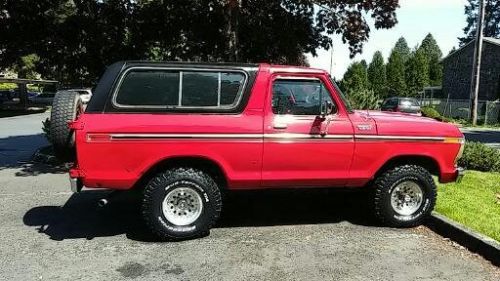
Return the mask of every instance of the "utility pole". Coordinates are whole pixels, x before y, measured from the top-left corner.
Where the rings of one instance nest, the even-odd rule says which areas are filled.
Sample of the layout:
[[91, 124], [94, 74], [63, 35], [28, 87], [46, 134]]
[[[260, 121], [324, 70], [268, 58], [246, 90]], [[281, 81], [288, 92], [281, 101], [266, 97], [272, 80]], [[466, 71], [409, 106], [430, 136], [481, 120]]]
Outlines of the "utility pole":
[[333, 77], [332, 70], [333, 72], [333, 58], [334, 52], [333, 48], [333, 44], [332, 42], [331, 51], [330, 56], [331, 54], [330, 63], [330, 76]]
[[483, 37], [483, 33], [485, 13], [485, 8], [486, 4], [485, 0], [480, 0], [479, 15], [478, 13], [477, 27], [475, 47], [474, 55], [472, 76], [471, 83], [471, 93], [472, 103], [471, 116], [473, 126], [477, 125], [478, 98], [480, 86], [480, 76], [482, 55]]

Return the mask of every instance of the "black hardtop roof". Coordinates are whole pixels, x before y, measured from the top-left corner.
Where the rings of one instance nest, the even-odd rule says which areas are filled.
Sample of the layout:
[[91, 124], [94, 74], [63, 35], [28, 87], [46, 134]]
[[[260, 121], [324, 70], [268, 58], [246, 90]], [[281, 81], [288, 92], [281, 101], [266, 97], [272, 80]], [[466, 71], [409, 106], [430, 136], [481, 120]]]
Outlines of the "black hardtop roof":
[[130, 60], [128, 61], [120, 61], [115, 64], [120, 64], [124, 67], [143, 66], [169, 67], [187, 67], [198, 68], [196, 67], [205, 68], [242, 68], [246, 69], [253, 68], [258, 68], [260, 64], [254, 63], [246, 63], [224, 62], [191, 62], [169, 61], [162, 62], [154, 61], [145, 61], [137, 60], [139, 61]]
[[164, 62], [142, 61], [119, 61], [108, 66], [98, 83], [93, 93], [93, 96], [86, 108], [86, 112], [103, 112], [111, 95], [111, 92], [116, 81], [122, 72], [128, 68], [133, 67], [154, 67], [177, 68], [184, 69], [182, 68], [218, 69], [239, 70], [247, 72], [250, 77], [254, 77], [260, 64], [236, 63], [222, 63], [212, 62], [208, 63], [204, 62]]

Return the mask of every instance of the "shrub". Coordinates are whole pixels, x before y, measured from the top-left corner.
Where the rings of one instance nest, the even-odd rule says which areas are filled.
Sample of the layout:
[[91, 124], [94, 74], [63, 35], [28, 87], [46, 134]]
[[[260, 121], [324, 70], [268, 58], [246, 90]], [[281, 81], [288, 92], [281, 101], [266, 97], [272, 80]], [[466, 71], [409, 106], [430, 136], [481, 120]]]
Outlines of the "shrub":
[[472, 170], [476, 170], [488, 172], [492, 171], [496, 172], [500, 172], [500, 151], [494, 148], [489, 147], [481, 143], [475, 142], [466, 142], [464, 152], [462, 157], [459, 161], [459, 166]]
[[435, 108], [429, 106], [425, 106], [421, 108], [422, 115], [426, 117], [432, 118], [439, 121], [445, 122], [449, 122], [451, 121], [450, 119], [446, 117], [441, 115]]
[[352, 106], [356, 109], [364, 110], [367, 109], [377, 109], [378, 107], [378, 103], [379, 97], [375, 94], [373, 90], [362, 89], [360, 90], [348, 90], [347, 93], [347, 97], [349, 100]]
[[435, 109], [433, 107], [425, 106], [426, 107], [422, 107], [421, 110], [423, 116], [435, 119], [441, 116], [439, 112]]

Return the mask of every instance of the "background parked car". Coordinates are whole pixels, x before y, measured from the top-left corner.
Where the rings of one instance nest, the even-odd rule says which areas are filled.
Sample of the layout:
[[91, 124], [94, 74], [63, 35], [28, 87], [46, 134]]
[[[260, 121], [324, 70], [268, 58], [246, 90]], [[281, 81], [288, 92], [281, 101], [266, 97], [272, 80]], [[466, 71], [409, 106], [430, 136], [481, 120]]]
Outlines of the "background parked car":
[[33, 103], [35, 98], [41, 94], [40, 92], [36, 92], [28, 91], [28, 101], [32, 103]]
[[34, 97], [33, 97], [32, 101], [34, 104], [47, 105], [51, 105], [53, 101], [55, 94], [54, 92], [46, 92], [48, 93], [43, 93]]
[[383, 111], [400, 112], [421, 115], [421, 108], [419, 103], [416, 98], [406, 97], [391, 97], [386, 99], [385, 99], [381, 106], [381, 110]]
[[0, 104], [2, 104], [9, 101], [13, 98], [14, 93], [13, 90], [1, 90], [0, 93]]

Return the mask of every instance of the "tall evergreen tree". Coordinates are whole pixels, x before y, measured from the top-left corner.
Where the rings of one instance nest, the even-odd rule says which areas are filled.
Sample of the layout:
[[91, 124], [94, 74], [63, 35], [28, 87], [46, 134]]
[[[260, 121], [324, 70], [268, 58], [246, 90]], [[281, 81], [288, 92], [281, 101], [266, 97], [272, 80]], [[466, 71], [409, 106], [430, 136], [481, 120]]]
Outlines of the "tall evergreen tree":
[[341, 83], [342, 89], [347, 92], [356, 91], [367, 90], [369, 87], [368, 76], [367, 74], [366, 61], [364, 65], [362, 62], [353, 62], [348, 68], [345, 74]]
[[[496, 0], [485, 0], [486, 2], [484, 32], [484, 36], [491, 37], [500, 38], [500, 1]], [[479, 12], [479, 8], [480, 0], [468, 0], [468, 4], [466, 4], [465, 9], [465, 15], [467, 16], [467, 20], [466, 27], [462, 30], [464, 30], [464, 37], [459, 38], [461, 47], [462, 46], [474, 39], [476, 35], [477, 29], [477, 17]]]
[[391, 96], [402, 96], [406, 95], [405, 69], [405, 62], [401, 53], [395, 48], [394, 48], [390, 54], [386, 68], [387, 78], [387, 93]]
[[386, 68], [383, 56], [381, 52], [377, 50], [374, 54], [371, 62], [367, 70], [369, 83], [371, 88], [374, 92], [374, 93], [380, 97], [386, 97]]
[[400, 37], [396, 43], [394, 49], [400, 54], [402, 58], [404, 63], [409, 59], [411, 52], [411, 51], [405, 38], [404, 37]]
[[429, 62], [425, 52], [423, 48], [416, 48], [416, 50], [412, 52], [412, 54], [408, 60], [406, 66], [405, 72], [407, 88], [407, 94], [411, 96], [417, 96], [418, 93], [422, 91], [424, 87], [429, 86]]
[[429, 72], [428, 74], [430, 86], [438, 86], [442, 84], [442, 66], [440, 62], [443, 54], [434, 38], [430, 32], [424, 39], [421, 44], [420, 48], [424, 54], [427, 58], [429, 66]]
[[359, 109], [374, 109], [378, 106], [377, 102], [379, 98], [379, 96], [375, 94], [373, 90], [369, 89], [369, 81], [367, 71], [366, 61], [362, 61], [360, 62], [355, 62], [351, 64], [345, 74], [343, 79], [340, 84], [347, 97], [351, 103], [354, 108]]

